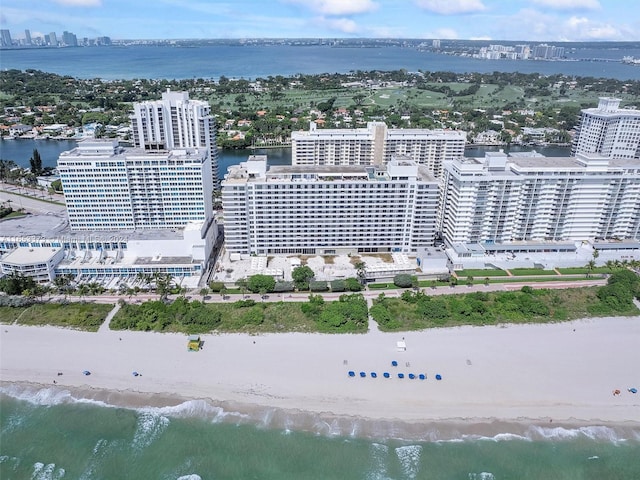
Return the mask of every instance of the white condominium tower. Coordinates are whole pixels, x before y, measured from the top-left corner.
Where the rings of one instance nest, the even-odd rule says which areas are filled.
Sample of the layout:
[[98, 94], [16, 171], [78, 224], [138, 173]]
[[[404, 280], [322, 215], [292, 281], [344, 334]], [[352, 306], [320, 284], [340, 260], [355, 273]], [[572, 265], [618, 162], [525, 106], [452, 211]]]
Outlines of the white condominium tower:
[[309, 131], [292, 132], [292, 165], [382, 165], [390, 162], [394, 155], [407, 156], [419, 164], [424, 165], [438, 178], [442, 172], [442, 162], [464, 156], [464, 149], [466, 141], [466, 133], [461, 131], [417, 129], [389, 129], [384, 122], [369, 122], [366, 128], [346, 129], [317, 129], [315, 123], [311, 122]]
[[611, 159], [600, 156], [580, 155], [576, 157], [507, 157], [503, 152], [493, 152], [480, 159], [468, 158], [446, 162], [438, 226], [447, 243], [503, 243], [517, 241], [528, 241], [610, 239], [640, 239], [640, 162], [636, 159]]
[[115, 230], [172, 229], [185, 227], [189, 222], [202, 222], [208, 228], [212, 218], [212, 196], [211, 163], [209, 152], [203, 149], [186, 148], [180, 150], [149, 152], [138, 148], [124, 149], [118, 146], [117, 141], [83, 141], [74, 149], [60, 154], [57, 167], [64, 192], [71, 230]]
[[218, 153], [216, 143], [216, 132], [213, 118], [210, 113], [210, 107], [207, 102], [196, 100], [190, 100], [188, 92], [172, 92], [168, 90], [162, 94], [162, 100], [147, 101], [134, 104], [134, 112], [131, 117], [134, 145], [147, 151], [167, 151], [172, 149], [189, 147], [203, 149], [210, 153], [214, 187], [218, 187]]
[[254, 156], [237, 166], [231, 167], [222, 183], [226, 249], [233, 253], [265, 255], [270, 254], [316, 254], [327, 255], [354, 252], [413, 252], [419, 246], [432, 244], [434, 239], [438, 197], [438, 182], [425, 168], [405, 158], [394, 159], [386, 166], [272, 166], [267, 171], [266, 156]]
[[573, 144], [572, 154], [597, 154], [612, 158], [631, 158], [640, 159], [640, 110], [618, 108], [621, 100], [613, 98], [601, 98], [597, 108], [582, 109], [582, 115]]

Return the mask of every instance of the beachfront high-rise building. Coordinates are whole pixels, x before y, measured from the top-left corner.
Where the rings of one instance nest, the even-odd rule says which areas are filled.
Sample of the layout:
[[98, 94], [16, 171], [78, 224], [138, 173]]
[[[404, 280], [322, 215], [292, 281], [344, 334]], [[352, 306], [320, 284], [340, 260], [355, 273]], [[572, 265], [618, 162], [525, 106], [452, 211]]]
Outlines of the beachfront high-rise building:
[[582, 115], [572, 147], [572, 154], [597, 154], [613, 158], [631, 158], [640, 159], [640, 110], [634, 109], [623, 109], [619, 107], [620, 99], [602, 97], [599, 101], [598, 107], [582, 110]]
[[375, 165], [380, 166], [390, 162], [392, 157], [396, 155], [408, 156], [417, 163], [425, 166], [438, 178], [441, 174], [443, 161], [463, 157], [466, 140], [466, 133], [461, 131], [417, 129], [389, 129], [384, 122], [369, 122], [366, 128], [346, 129], [318, 129], [315, 123], [311, 122], [310, 129], [306, 131], [292, 132], [292, 165]]
[[48, 36], [48, 44], [51, 46], [58, 46], [58, 41], [57, 36], [55, 32], [50, 32], [50, 34]]
[[417, 247], [434, 244], [438, 194], [438, 182], [426, 168], [406, 158], [395, 158], [385, 166], [337, 166], [319, 165], [273, 166], [267, 170], [266, 156], [255, 156], [237, 166], [230, 167], [222, 183], [222, 198], [224, 209], [226, 251], [233, 253], [262, 255], [275, 254], [312, 254], [329, 255], [353, 252], [415, 252]]
[[77, 36], [74, 34], [70, 32], [64, 30], [62, 38], [63, 46], [78, 46]]
[[1, 29], [0, 32], [0, 46], [4, 47], [8, 47], [12, 46], [12, 38], [9, 30], [7, 29]]
[[501, 152], [486, 153], [485, 159], [467, 158], [446, 162], [444, 168], [444, 180], [438, 224], [439, 229], [447, 243], [504, 243], [518, 241], [543, 241], [613, 239], [640, 239], [640, 161], [632, 159], [611, 159], [596, 155], [571, 157], [509, 157]]
[[29, 46], [33, 44], [32, 43], [31, 34], [29, 29], [25, 29], [25, 45]]
[[173, 149], [186, 147], [204, 149], [208, 152], [211, 160], [212, 182], [215, 188], [219, 186], [218, 175], [218, 153], [216, 143], [216, 132], [213, 118], [210, 112], [210, 106], [207, 102], [196, 100], [190, 100], [188, 92], [173, 92], [168, 89], [162, 96], [161, 100], [141, 102], [134, 104], [134, 112], [131, 117], [134, 145], [146, 151], [168, 151]]
[[212, 197], [211, 166], [209, 152], [204, 149], [188, 148], [178, 150], [149, 152], [141, 149], [122, 149], [116, 141], [83, 141], [75, 148], [60, 155], [57, 166], [64, 191], [69, 221], [72, 230], [118, 230], [173, 229], [185, 227], [189, 222], [201, 222], [207, 229], [212, 221]]

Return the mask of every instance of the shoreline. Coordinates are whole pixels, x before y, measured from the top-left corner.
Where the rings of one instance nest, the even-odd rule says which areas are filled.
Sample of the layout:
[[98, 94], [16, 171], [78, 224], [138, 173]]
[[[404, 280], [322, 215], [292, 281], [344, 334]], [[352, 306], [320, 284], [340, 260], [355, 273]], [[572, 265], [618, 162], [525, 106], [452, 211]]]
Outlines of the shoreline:
[[[242, 334], [203, 335], [204, 349], [199, 352], [186, 352], [186, 335], [120, 331], [85, 332], [58, 328], [4, 325], [0, 334], [0, 392], [32, 403], [89, 400], [125, 408], [153, 408], [161, 413], [203, 417], [218, 421], [246, 422], [269, 428], [298, 430], [330, 435], [439, 440], [496, 436], [502, 434], [538, 438], [570, 435], [567, 431], [586, 429], [586, 435], [640, 440], [640, 396], [626, 391], [638, 383], [640, 317], [611, 317], [545, 325], [537, 324], [445, 328], [400, 334], [371, 331], [365, 335], [273, 334], [254, 336]], [[399, 373], [426, 373], [426, 380], [397, 379]], [[399, 352], [395, 346], [404, 334], [408, 350]], [[443, 381], [434, 380], [435, 373], [441, 373]], [[88, 377], [81, 374], [84, 369], [92, 371]], [[381, 377], [386, 370], [392, 378]], [[621, 395], [611, 395], [616, 388]]]
[[64, 404], [92, 404], [97, 406], [147, 412], [171, 418], [196, 418], [213, 423], [226, 423], [238, 425], [252, 425], [258, 428], [280, 431], [294, 431], [330, 437], [345, 437], [362, 438], [375, 441], [449, 442], [483, 440], [564, 441], [580, 438], [597, 441], [618, 442], [640, 442], [640, 420], [614, 421], [566, 419], [557, 421], [547, 418], [444, 418], [416, 421], [386, 418], [378, 419], [357, 416], [337, 415], [330, 412], [311, 412], [298, 409], [286, 410], [252, 404], [238, 404], [224, 401], [216, 402], [209, 398], [188, 398], [166, 393], [156, 395], [150, 400], [143, 392], [69, 387], [19, 382], [0, 381], [0, 395], [42, 406], [50, 406]]

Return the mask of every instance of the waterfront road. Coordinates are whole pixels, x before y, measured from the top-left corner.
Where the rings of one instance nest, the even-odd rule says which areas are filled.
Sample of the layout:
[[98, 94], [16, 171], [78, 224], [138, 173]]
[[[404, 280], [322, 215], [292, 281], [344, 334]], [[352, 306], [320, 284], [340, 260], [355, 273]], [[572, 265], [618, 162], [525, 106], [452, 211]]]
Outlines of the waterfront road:
[[66, 206], [60, 200], [57, 195], [53, 202], [49, 200], [49, 194], [44, 194], [45, 198], [37, 198], [35, 193], [30, 190], [26, 190], [26, 194], [24, 188], [20, 189], [14, 186], [9, 186], [5, 184], [0, 187], [0, 204], [10, 204], [14, 210], [24, 209], [24, 211], [36, 214], [63, 214], [66, 210]]
[[[426, 288], [420, 289], [427, 295], [461, 294], [474, 292], [505, 291], [519, 290], [524, 286], [530, 286], [536, 289], [559, 289], [601, 286], [606, 284], [606, 279], [593, 279], [593, 280], [545, 282], [513, 282], [498, 284], [464, 286], [460, 285], [455, 287], [441, 286], [434, 288]], [[108, 294], [95, 296], [85, 296], [80, 299], [76, 294], [66, 298], [70, 301], [83, 301], [99, 303], [116, 303], [121, 299], [128, 303], [141, 303], [145, 301], [159, 299], [158, 294], [141, 293], [133, 296]], [[309, 292], [300, 293], [270, 293], [261, 298], [260, 294], [245, 294], [244, 298], [253, 300], [257, 302], [276, 302], [280, 301], [291, 302], [308, 302]], [[243, 298], [242, 294], [228, 294], [223, 298], [219, 293], [211, 293], [205, 297], [205, 303], [232, 303]], [[406, 289], [390, 289], [388, 290], [368, 290], [361, 292], [366, 299], [374, 299], [383, 293], [388, 297], [400, 297]], [[354, 292], [333, 293], [329, 292], [316, 292], [328, 301], [336, 300], [342, 295]], [[188, 291], [185, 295], [187, 299], [203, 301], [198, 289]], [[62, 297], [54, 296], [51, 300], [60, 300]], [[169, 300], [175, 299], [176, 295], [170, 295]]]

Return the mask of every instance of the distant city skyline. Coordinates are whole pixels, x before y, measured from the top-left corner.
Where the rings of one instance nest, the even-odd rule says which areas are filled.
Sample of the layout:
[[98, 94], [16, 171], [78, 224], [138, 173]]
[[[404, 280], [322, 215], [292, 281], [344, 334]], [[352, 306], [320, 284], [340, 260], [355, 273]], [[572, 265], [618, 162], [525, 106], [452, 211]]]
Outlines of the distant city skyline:
[[262, 0], [194, 0], [156, 0], [151, 9], [147, 3], [118, 0], [24, 0], [18, 4], [4, 6], [0, 18], [0, 28], [9, 30], [14, 40], [25, 39], [25, 29], [30, 31], [32, 37], [43, 37], [51, 32], [67, 30], [72, 31], [80, 38], [108, 36], [115, 39], [275, 38], [404, 38], [530, 41], [640, 41], [640, 9], [630, 7], [629, 2], [621, 0], [466, 0], [274, 0], [266, 2]]

